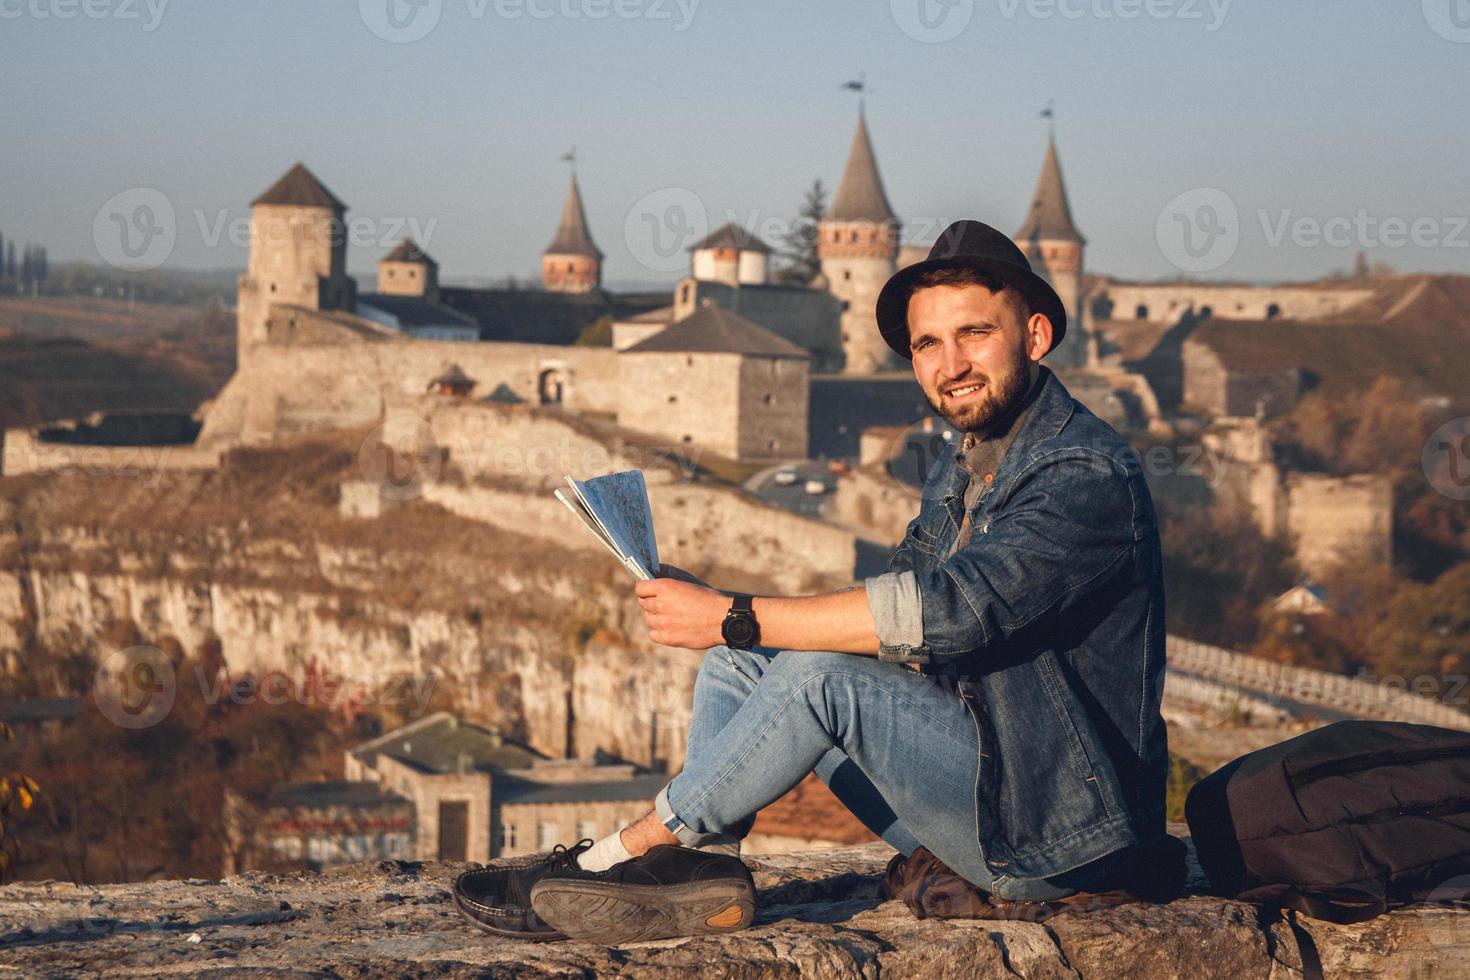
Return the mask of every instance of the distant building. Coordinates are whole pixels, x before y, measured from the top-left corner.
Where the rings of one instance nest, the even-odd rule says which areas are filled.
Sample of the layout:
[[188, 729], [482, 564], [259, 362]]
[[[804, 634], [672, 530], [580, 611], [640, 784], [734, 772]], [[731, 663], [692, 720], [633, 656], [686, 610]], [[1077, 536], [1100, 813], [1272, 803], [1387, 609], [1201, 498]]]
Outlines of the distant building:
[[699, 446], [734, 459], [797, 459], [807, 457], [809, 352], [743, 317], [711, 305], [619, 354], [618, 420], [621, 425], [688, 445]]
[[768, 283], [768, 264], [771, 248], [757, 236], [732, 221], [709, 235], [691, 248], [691, 276], [698, 280], [723, 283], [729, 286], [762, 285]]
[[481, 333], [480, 323], [472, 317], [441, 303], [437, 263], [412, 240], [405, 240], [379, 263], [377, 293], [359, 295], [356, 308], [358, 315], [415, 338], [454, 341], [478, 341]]
[[845, 353], [841, 338], [842, 305], [830, 292], [804, 286], [781, 284], [731, 284], [720, 281], [708, 281], [689, 276], [675, 286], [671, 322], [677, 322], [710, 305], [735, 313], [804, 349], [812, 356], [811, 370], [815, 373], [839, 372], [845, 363]]
[[224, 808], [224, 876], [246, 870], [315, 869], [352, 862], [411, 858], [416, 827], [414, 806], [406, 799], [373, 783], [342, 781], [285, 784], [273, 787], [263, 804], [255, 805], [227, 789]]
[[542, 758], [527, 747], [505, 740], [500, 733], [439, 712], [358, 746], [344, 756], [347, 779], [375, 785], [409, 800], [414, 811], [416, 832], [411, 850], [415, 859], [480, 861], [550, 849], [554, 844], [607, 835], [639, 818], [668, 777], [660, 773], [641, 774], [631, 765]]
[[1226, 324], [1213, 324], [1210, 332], [1199, 331], [1182, 345], [1183, 406], [1209, 416], [1244, 417], [1258, 414], [1275, 415], [1287, 412], [1296, 404], [1305, 385], [1301, 369], [1290, 365], [1262, 364], [1235, 351]]
[[418, 297], [435, 304], [439, 299], [438, 264], [411, 239], [407, 239], [394, 248], [379, 264], [378, 277], [378, 293], [384, 295]]
[[846, 166], [831, 206], [818, 226], [818, 253], [821, 263], [820, 284], [843, 304], [839, 336], [845, 353], [845, 373], [869, 373], [896, 368], [899, 362], [879, 333], [876, 320], [877, 295], [895, 270], [901, 228], [882, 184], [864, 114], [860, 114]]
[[1096, 351], [1090, 343], [1083, 303], [1083, 254], [1086, 241], [1073, 222], [1054, 138], [1049, 143], [1037, 186], [1025, 221], [1013, 238], [1027, 257], [1034, 271], [1048, 281], [1057, 293], [1067, 314], [1068, 328], [1062, 343], [1047, 356], [1048, 363], [1056, 367], [1081, 367], [1096, 361]]
[[311, 311], [354, 311], [356, 307], [356, 283], [346, 273], [345, 205], [300, 162], [252, 202], [249, 264], [246, 274], [239, 279], [237, 306], [237, 358], [242, 365], [249, 360], [250, 350], [267, 339], [267, 324], [274, 306], [288, 305]]
[[600, 289], [603, 254], [593, 241], [587, 223], [579, 186], [573, 175], [559, 225], [552, 241], [542, 255], [543, 284], [548, 291], [571, 293], [587, 293]]
[[442, 374], [430, 382], [429, 390], [434, 391], [441, 395], [452, 397], [467, 397], [476, 385], [475, 381], [466, 374], [458, 364], [453, 364]]
[[1322, 587], [1306, 582], [1294, 586], [1272, 601], [1273, 612], [1312, 616], [1330, 614], [1336, 611], [1328, 602], [1326, 592]]

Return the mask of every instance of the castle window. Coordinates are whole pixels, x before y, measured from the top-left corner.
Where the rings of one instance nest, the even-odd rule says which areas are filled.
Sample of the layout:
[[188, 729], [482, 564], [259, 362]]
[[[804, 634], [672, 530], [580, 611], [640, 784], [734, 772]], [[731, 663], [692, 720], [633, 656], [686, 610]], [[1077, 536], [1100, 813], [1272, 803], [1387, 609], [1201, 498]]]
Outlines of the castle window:
[[692, 444], [693, 440], [691, 435], [686, 434], [682, 438], [682, 442], [686, 444]]
[[517, 837], [515, 824], [510, 823], [502, 823], [501, 828], [501, 846], [503, 850], [514, 850], [517, 846]]
[[773, 394], [768, 393], [763, 396], [763, 402], [765, 405], [769, 405], [773, 404]]
[[277, 293], [277, 283], [270, 283], [270, 293]]
[[391, 267], [387, 271], [387, 277], [391, 279], [395, 276], [395, 272]]
[[559, 827], [556, 822], [543, 821], [538, 824], [538, 850], [549, 851], [558, 844]]
[[773, 451], [777, 449], [779, 445], [778, 440], [774, 439], [769, 439], [767, 443], [767, 448], [769, 451]]
[[566, 270], [569, 274], [574, 271], [574, 264], [568, 261]]
[[1266, 313], [1266, 319], [1271, 320], [1280, 316], [1281, 310], [1279, 305], [1275, 303], [1271, 303], [1267, 308]]
[[673, 404], [677, 402], [677, 396], [672, 394], [667, 397], [668, 403]]
[[685, 303], [689, 302], [692, 288], [690, 284], [685, 284], [682, 289], [681, 294], [681, 302]]
[[692, 355], [686, 355], [686, 366], [692, 367], [694, 364], [694, 360]]
[[586, 820], [581, 820], [577, 822], [577, 837], [579, 841], [583, 839], [590, 839], [594, 840], [598, 839], [597, 829], [597, 825], [596, 821]]
[[852, 279], [851, 270], [845, 269], [843, 272], [843, 279], [846, 281]]
[[1149, 315], [1149, 310], [1147, 306], [1143, 304], [1139, 304], [1136, 308], [1136, 320], [1147, 320]]

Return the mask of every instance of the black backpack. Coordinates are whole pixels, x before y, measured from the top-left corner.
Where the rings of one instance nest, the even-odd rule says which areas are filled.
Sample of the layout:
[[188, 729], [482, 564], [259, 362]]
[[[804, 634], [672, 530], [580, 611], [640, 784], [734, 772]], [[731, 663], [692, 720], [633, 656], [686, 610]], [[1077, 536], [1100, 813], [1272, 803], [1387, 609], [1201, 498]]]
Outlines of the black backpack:
[[1199, 862], [1217, 892], [1227, 897], [1290, 909], [1333, 922], [1358, 922], [1380, 914], [1391, 906], [1426, 900], [1465, 901], [1470, 882], [1455, 896], [1434, 895], [1436, 888], [1470, 871], [1470, 733], [1419, 725], [1385, 722], [1350, 721], [1336, 723], [1241, 757], [1200, 781], [1189, 793], [1185, 810]]

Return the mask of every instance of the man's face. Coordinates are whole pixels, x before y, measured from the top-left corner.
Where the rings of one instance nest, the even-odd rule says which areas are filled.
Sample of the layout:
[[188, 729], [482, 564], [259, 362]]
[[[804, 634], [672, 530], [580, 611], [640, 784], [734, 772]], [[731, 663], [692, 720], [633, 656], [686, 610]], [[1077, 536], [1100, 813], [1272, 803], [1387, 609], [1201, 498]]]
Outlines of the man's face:
[[1049, 319], [1038, 313], [1025, 320], [1017, 298], [1009, 289], [998, 293], [979, 285], [925, 287], [914, 291], [908, 303], [908, 321], [914, 373], [931, 407], [957, 431], [983, 433], [1020, 403], [1037, 371], [1036, 365], [1049, 349], [1052, 331]]

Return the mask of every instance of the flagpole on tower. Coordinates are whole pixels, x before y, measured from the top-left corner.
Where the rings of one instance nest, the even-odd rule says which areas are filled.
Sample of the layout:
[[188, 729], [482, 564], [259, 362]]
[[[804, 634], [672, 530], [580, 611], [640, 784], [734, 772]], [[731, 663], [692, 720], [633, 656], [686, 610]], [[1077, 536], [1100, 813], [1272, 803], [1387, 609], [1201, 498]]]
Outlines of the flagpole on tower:
[[1049, 138], [1054, 142], [1055, 134], [1055, 122], [1054, 99], [1049, 99], [1047, 106], [1040, 114], [1041, 118], [1048, 119], [1048, 124]]
[[856, 80], [850, 80], [844, 83], [841, 87], [843, 90], [852, 91], [859, 93], [859, 103], [860, 115], [865, 114], [866, 92], [865, 72], [860, 72]]
[[560, 160], [569, 164], [572, 177], [575, 178], [577, 174], [576, 155], [576, 147], [573, 145], [568, 152], [560, 157]]

